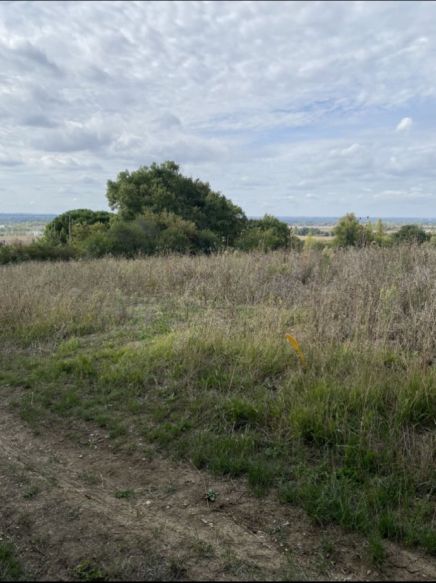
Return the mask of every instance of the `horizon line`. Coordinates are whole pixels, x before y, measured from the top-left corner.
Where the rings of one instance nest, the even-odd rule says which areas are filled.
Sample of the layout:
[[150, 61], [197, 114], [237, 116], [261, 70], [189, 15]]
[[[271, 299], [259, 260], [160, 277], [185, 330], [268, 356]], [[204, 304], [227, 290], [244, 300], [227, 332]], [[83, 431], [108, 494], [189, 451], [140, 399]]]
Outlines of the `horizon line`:
[[[274, 213], [264, 213], [263, 215], [255, 214], [251, 215], [247, 214], [247, 218], [253, 218], [254, 219], [263, 218], [265, 214], [279, 218], [307, 219], [315, 219], [319, 218], [326, 219], [337, 219], [351, 213], [355, 214], [359, 218], [402, 219], [421, 219], [436, 220], [436, 216], [402, 215], [371, 215], [363, 214], [361, 215], [353, 211], [346, 212], [348, 213], [333, 215], [290, 215]], [[43, 212], [39, 213], [29, 212], [0, 212], [0, 215], [11, 215], [18, 216], [22, 215], [40, 216], [58, 216], [69, 211], [64, 211], [60, 212]]]

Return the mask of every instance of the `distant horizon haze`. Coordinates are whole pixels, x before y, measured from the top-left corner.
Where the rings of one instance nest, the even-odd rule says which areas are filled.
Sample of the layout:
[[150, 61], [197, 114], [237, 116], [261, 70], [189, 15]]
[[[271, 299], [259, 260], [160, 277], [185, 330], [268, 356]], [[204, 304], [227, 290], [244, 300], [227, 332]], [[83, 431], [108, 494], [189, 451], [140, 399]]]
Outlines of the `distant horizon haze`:
[[[276, 217], [284, 222], [297, 224], [332, 224], [337, 222], [343, 215], [338, 216], [316, 215], [293, 215], [289, 216], [272, 214]], [[366, 216], [353, 213], [361, 220], [370, 220], [372, 223], [380, 219], [385, 222], [392, 223], [403, 223], [436, 224], [436, 217], [386, 216]], [[51, 220], [63, 213], [0, 213], [0, 223], [5, 222], [24, 222], [34, 220]], [[258, 219], [265, 215], [246, 215], [250, 219]]]

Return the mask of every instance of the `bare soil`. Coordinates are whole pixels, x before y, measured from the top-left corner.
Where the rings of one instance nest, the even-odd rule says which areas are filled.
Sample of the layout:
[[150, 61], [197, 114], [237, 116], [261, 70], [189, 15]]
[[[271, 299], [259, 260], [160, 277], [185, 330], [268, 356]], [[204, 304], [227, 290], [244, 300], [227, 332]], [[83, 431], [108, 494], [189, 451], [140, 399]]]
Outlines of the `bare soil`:
[[356, 580], [417, 580], [428, 581], [436, 579], [436, 561], [422, 554], [384, 542], [387, 555], [382, 567], [375, 567], [369, 562], [368, 543], [360, 537], [335, 527], [321, 528], [312, 523], [302, 510], [279, 503], [275, 494], [259, 499], [250, 493], [244, 481], [216, 478], [185, 463], [176, 464], [156, 455], [146, 457], [113, 450], [104, 430], [90, 430], [68, 424], [63, 427], [42, 427], [36, 436], [19, 418], [3, 409], [0, 414], [0, 539], [13, 541], [27, 576], [36, 580], [88, 580], [100, 577], [122, 580]]

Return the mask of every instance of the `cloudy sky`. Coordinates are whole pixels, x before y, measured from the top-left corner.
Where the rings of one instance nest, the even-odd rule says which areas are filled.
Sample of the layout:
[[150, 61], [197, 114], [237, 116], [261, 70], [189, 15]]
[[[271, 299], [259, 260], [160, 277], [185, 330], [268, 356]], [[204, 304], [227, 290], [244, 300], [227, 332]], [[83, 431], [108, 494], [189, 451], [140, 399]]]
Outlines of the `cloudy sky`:
[[0, 212], [60, 212], [73, 208], [106, 209], [106, 179], [114, 179], [119, 171], [170, 159], [180, 164], [184, 173], [205, 180], [241, 206], [248, 215], [338, 215], [348, 211], [374, 216], [436, 216], [436, 2], [106, 2], [0, 2]]

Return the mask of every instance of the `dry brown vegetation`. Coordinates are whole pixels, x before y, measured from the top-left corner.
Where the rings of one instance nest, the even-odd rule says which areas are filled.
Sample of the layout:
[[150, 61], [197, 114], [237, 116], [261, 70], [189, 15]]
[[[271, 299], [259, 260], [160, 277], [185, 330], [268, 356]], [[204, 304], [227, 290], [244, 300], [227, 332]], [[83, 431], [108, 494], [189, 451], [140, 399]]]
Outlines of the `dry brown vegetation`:
[[256, 326], [259, 331], [276, 329], [280, 335], [287, 325], [294, 325], [310, 346], [320, 343], [357, 342], [362, 349], [369, 345], [373, 347], [403, 349], [424, 357], [431, 357], [436, 347], [436, 250], [430, 246], [389, 249], [339, 250], [324, 252], [250, 254], [238, 253], [193, 257], [182, 256], [152, 257], [137, 260], [105, 259], [48, 265], [37, 263], [3, 267], [0, 273], [2, 288], [2, 305], [0, 321], [5, 336], [18, 334], [22, 339], [64, 338], [78, 327], [104, 329], [116, 322], [129, 321], [132, 306], [151, 301], [170, 301], [186, 306], [233, 310], [243, 307], [257, 307]]
[[[116, 450], [156, 452], [190, 462], [217, 475], [245, 476], [257, 496], [274, 487], [281, 501], [302, 506], [319, 525], [337, 523], [368, 536], [375, 564], [382, 565], [384, 538], [421, 548], [432, 555], [436, 550], [435, 518], [436, 296], [436, 249], [428, 245], [413, 247], [263, 253], [230, 253], [207, 257], [167, 256], [132, 260], [105, 258], [100, 260], [45, 264], [31, 262], [1, 267], [0, 331], [2, 346], [0, 385], [24, 420], [37, 430], [43, 420], [76, 419], [107, 431]], [[303, 368], [283, 336], [289, 331], [299, 340], [308, 364]]]

